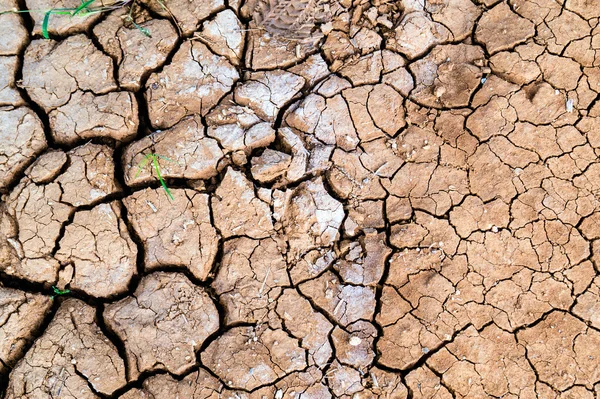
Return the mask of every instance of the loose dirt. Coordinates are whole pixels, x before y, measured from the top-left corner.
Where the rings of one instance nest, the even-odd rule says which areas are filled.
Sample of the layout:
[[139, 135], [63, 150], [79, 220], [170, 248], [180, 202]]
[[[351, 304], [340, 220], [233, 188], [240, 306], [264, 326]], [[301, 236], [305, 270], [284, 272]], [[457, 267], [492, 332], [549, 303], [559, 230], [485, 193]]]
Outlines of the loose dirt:
[[32, 14], [0, 14], [0, 399], [341, 399], [595, 398], [600, 393], [600, 1], [469, 0], [401, 1], [359, 0], [141, 1], [130, 15], [128, 9], [82, 17], [51, 15], [48, 40], [42, 38], [43, 9], [79, 6], [77, 0], [0, 0], [0, 11], [26, 6]]

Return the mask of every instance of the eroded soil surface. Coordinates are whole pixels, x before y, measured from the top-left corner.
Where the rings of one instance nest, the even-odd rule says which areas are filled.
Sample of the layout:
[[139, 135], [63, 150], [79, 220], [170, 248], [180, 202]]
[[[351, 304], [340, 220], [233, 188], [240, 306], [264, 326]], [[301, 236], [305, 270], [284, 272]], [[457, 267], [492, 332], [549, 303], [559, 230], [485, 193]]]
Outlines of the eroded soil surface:
[[[295, 399], [598, 398], [600, 394], [600, 0], [401, 0], [310, 1], [306, 0], [142, 0], [134, 9], [74, 18], [53, 14], [49, 25], [50, 41], [41, 38], [43, 12], [0, 15], [0, 397], [4, 399]], [[77, 7], [79, 0], [0, 0], [0, 11], [17, 8]], [[152, 153], [172, 194], [172, 201], [160, 184]]]

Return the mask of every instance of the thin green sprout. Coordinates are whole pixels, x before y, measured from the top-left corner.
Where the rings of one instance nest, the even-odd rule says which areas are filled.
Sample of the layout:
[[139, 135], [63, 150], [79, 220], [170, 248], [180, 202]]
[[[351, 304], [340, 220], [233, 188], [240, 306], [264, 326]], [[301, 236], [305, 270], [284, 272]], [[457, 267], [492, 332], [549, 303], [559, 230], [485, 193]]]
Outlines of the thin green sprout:
[[161, 185], [165, 191], [170, 200], [174, 201], [174, 198], [162, 176], [160, 169], [159, 163], [158, 162], [159, 158], [166, 160], [170, 162], [175, 162], [168, 158], [158, 154], [151, 153], [146, 155], [145, 155], [143, 160], [139, 162], [137, 166], [138, 170], [134, 177], [137, 178], [141, 172], [144, 167], [151, 161]]
[[60, 296], [68, 294], [71, 292], [69, 289], [61, 290], [55, 286], [52, 286], [52, 287], [54, 294], [50, 296], [53, 300], [56, 296]]

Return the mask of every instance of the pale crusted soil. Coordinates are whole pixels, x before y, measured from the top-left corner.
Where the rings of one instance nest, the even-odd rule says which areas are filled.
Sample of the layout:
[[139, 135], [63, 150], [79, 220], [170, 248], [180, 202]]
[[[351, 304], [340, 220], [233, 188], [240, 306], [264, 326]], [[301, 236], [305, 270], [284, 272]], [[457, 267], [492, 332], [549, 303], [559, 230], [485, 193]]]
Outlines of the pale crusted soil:
[[[144, 0], [131, 17], [149, 38], [128, 21], [127, 10], [81, 18], [52, 15], [49, 41], [41, 38], [42, 13], [0, 15], [0, 388], [1, 399], [288, 399], [598, 398], [600, 390], [600, 0], [515, 0], [357, 1], [257, 0], [164, 1]], [[0, 12], [19, 6], [35, 10], [79, 5], [76, 0], [0, 0]], [[138, 167], [150, 153], [155, 155], [174, 199], [167, 198], [151, 160]]]

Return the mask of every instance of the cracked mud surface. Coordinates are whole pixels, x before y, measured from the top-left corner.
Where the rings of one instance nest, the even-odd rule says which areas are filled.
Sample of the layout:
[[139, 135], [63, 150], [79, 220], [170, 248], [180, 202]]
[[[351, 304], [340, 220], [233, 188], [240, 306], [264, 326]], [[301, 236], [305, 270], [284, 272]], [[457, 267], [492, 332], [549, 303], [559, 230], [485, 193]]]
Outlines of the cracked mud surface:
[[[53, 14], [47, 41], [41, 35], [44, 8], [78, 6], [75, 0], [0, 0], [0, 11], [26, 7], [32, 14], [0, 14], [0, 398], [5, 399], [171, 399], [304, 399], [597, 398], [600, 392], [600, 2], [596, 0], [488, 0], [384, 1], [234, 0], [139, 2], [129, 20], [127, 9], [77, 18]], [[173, 200], [163, 190], [149, 155], [154, 153]]]

